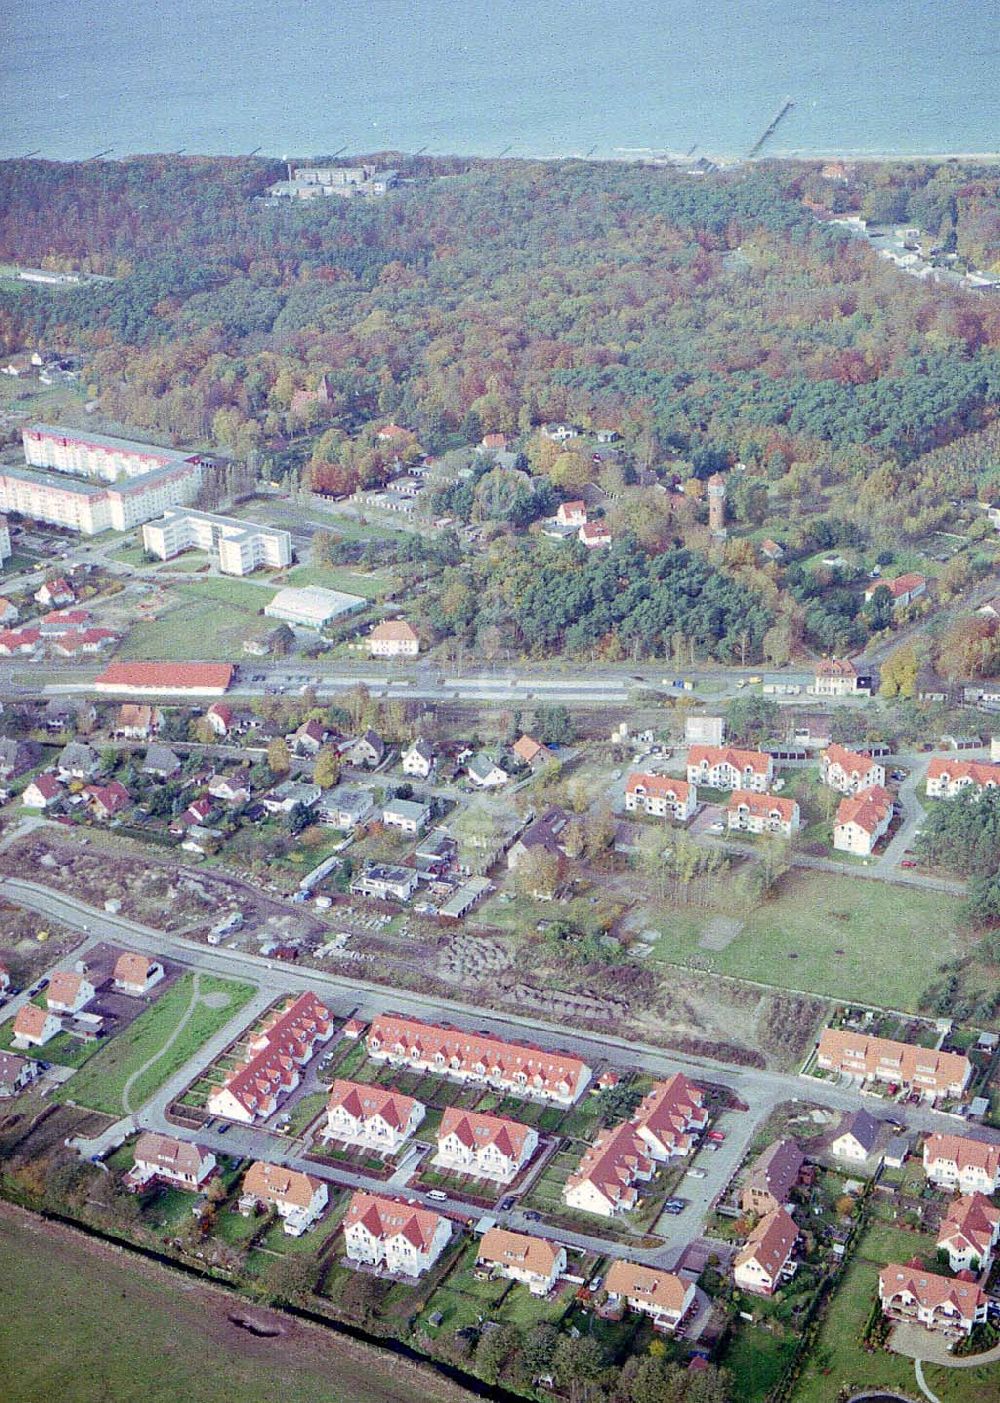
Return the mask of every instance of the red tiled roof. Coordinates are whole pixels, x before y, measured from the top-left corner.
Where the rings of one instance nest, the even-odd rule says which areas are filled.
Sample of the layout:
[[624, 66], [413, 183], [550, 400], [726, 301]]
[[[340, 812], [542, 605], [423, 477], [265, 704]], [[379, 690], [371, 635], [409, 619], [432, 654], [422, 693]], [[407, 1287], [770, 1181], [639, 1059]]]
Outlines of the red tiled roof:
[[119, 983], [145, 986], [153, 965], [157, 962], [148, 957], [133, 951], [125, 951], [119, 956], [114, 969], [114, 980]]
[[863, 774], [868, 772], [874, 762], [872, 755], [866, 752], [853, 752], [834, 742], [822, 752], [822, 758], [826, 759], [830, 764], [837, 764], [848, 773], [856, 771]]
[[673, 778], [668, 776], [635, 771], [629, 774], [626, 785], [626, 794], [635, 794], [639, 792], [655, 797], [684, 803], [690, 795], [690, 785], [686, 780]]
[[375, 626], [371, 631], [370, 638], [380, 641], [402, 641], [406, 642], [419, 641], [419, 635], [406, 620], [386, 620]]
[[34, 787], [46, 800], [54, 798], [61, 793], [61, 788], [55, 776], [44, 773], [35, 777], [26, 788]]
[[970, 1071], [970, 1063], [964, 1054], [939, 1051], [843, 1029], [828, 1029], [821, 1034], [818, 1050], [821, 1066], [826, 1058], [836, 1067], [870, 1076], [880, 1072], [884, 1079], [889, 1079], [889, 1075], [908, 1083], [918, 1081], [920, 1086], [943, 1092], [953, 1085], [966, 1084]]
[[754, 773], [767, 774], [772, 759], [765, 753], [728, 747], [717, 747], [696, 745], [689, 748], [687, 759], [687, 766], [700, 766], [705, 762], [710, 769], [725, 762], [740, 772], [749, 769]]
[[790, 822], [794, 820], [797, 808], [797, 801], [768, 794], [762, 794], [751, 791], [738, 789], [731, 792], [727, 806], [727, 810], [747, 809], [754, 816], [766, 818], [777, 812], [783, 822]]
[[951, 1244], [958, 1246], [963, 1240], [984, 1259], [991, 1248], [1000, 1218], [1000, 1209], [984, 1194], [977, 1193], [963, 1196], [954, 1201], [941, 1225], [937, 1241], [939, 1247]]
[[773, 1281], [789, 1258], [798, 1235], [797, 1225], [784, 1208], [779, 1207], [761, 1219], [751, 1233], [747, 1241], [734, 1260], [734, 1267], [738, 1268], [747, 1262], [756, 1261]]
[[846, 659], [831, 659], [822, 659], [816, 666], [816, 675], [827, 677], [836, 677], [857, 678], [858, 674], [857, 669], [851, 661]]
[[96, 685], [127, 690], [133, 687], [173, 689], [182, 687], [189, 690], [228, 688], [234, 675], [234, 667], [229, 663], [114, 662], [96, 680]]
[[433, 1061], [438, 1053], [444, 1058], [446, 1071], [454, 1058], [458, 1070], [469, 1070], [482, 1063], [488, 1075], [512, 1084], [518, 1073], [526, 1075], [528, 1088], [556, 1089], [565, 1084], [570, 1091], [575, 1091], [587, 1069], [582, 1060], [568, 1054], [547, 1052], [530, 1044], [509, 1042], [488, 1035], [471, 1033], [446, 1025], [431, 1024], [393, 1014], [382, 1014], [375, 1018], [369, 1028], [368, 1043], [389, 1051], [400, 1045], [408, 1058], [414, 1048], [422, 1061]]
[[876, 833], [892, 810], [893, 802], [891, 794], [882, 786], [872, 786], [854, 795], [844, 797], [838, 805], [836, 820], [837, 825], [853, 823], [869, 834]]
[[223, 1086], [250, 1114], [256, 1114], [260, 1106], [267, 1103], [281, 1087], [290, 1084], [295, 1064], [310, 1054], [317, 1040], [330, 1026], [330, 1011], [310, 992], [303, 992], [287, 1008], [276, 1015], [250, 1042], [250, 1058], [226, 1076]]
[[679, 1277], [657, 1268], [643, 1266], [624, 1260], [617, 1260], [611, 1266], [606, 1276], [605, 1287], [609, 1294], [659, 1307], [670, 1313], [678, 1314], [683, 1310], [690, 1286]]
[[14, 1022], [14, 1034], [32, 1037], [41, 1037], [46, 1021], [50, 1016], [48, 1009], [34, 1004], [29, 1003], [22, 1006], [18, 1012]]
[[83, 981], [83, 975], [70, 971], [57, 971], [52, 974], [46, 994], [47, 1003], [50, 1007], [54, 1004], [72, 1005], [76, 1000], [80, 992]]
[[408, 1124], [416, 1103], [415, 1099], [392, 1090], [336, 1078], [331, 1087], [327, 1101], [327, 1112], [341, 1105], [350, 1114], [363, 1122], [378, 1114], [392, 1129], [401, 1130]]
[[495, 1144], [498, 1150], [510, 1159], [519, 1162], [531, 1128], [513, 1120], [481, 1113], [467, 1112], [455, 1107], [448, 1107], [444, 1112], [438, 1133], [438, 1143], [454, 1133], [469, 1149], [481, 1149], [490, 1144]]
[[478, 1261], [503, 1266], [511, 1266], [546, 1279], [550, 1276], [563, 1249], [558, 1245], [544, 1239], [495, 1227], [483, 1235], [478, 1254]]
[[276, 1164], [258, 1161], [251, 1165], [244, 1178], [242, 1189], [244, 1195], [255, 1197], [259, 1202], [290, 1204], [297, 1208], [308, 1208], [317, 1188], [321, 1186], [322, 1181], [300, 1171]]
[[1000, 785], [1000, 764], [940, 756], [935, 756], [930, 761], [927, 773], [927, 779], [939, 779], [947, 776], [951, 782], [967, 778], [980, 787], [991, 785]]
[[953, 1163], [959, 1171], [967, 1167], [980, 1169], [995, 1180], [1000, 1172], [1000, 1144], [989, 1143], [958, 1135], [936, 1132], [926, 1138], [923, 1150], [924, 1165], [929, 1168], [937, 1160]]
[[928, 1271], [890, 1263], [879, 1274], [879, 1296], [884, 1303], [905, 1290], [925, 1309], [934, 1309], [950, 1304], [962, 1319], [971, 1319], [976, 1311], [987, 1299], [984, 1292], [977, 1285], [947, 1278]]
[[391, 1199], [358, 1190], [353, 1195], [343, 1222], [345, 1230], [362, 1221], [368, 1230], [378, 1240], [383, 1241], [402, 1234], [420, 1250], [425, 1251], [430, 1247], [442, 1219], [440, 1215], [432, 1211], [403, 1204]]

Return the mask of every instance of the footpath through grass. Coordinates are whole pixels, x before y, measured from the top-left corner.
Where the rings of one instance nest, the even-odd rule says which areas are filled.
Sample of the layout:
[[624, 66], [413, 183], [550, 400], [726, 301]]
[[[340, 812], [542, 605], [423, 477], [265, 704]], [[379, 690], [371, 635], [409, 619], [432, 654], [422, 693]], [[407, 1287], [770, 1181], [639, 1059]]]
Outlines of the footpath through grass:
[[[128, 1079], [164, 1047], [191, 1004], [195, 976], [186, 974], [86, 1064], [83, 1069], [60, 1088], [60, 1098], [117, 1116], [123, 1113], [122, 1095]], [[200, 979], [200, 997], [180, 1036], [130, 1088], [131, 1109], [137, 1109], [247, 1003], [255, 991], [255, 985], [203, 974]]]
[[239, 1302], [228, 1294], [115, 1252], [35, 1220], [11, 1218], [7, 1209], [0, 1219], [0, 1259], [4, 1264], [4, 1308], [0, 1316], [0, 1393], [5, 1403], [91, 1403], [140, 1399], [147, 1403], [252, 1403], [281, 1399], [283, 1403], [414, 1403], [460, 1403], [474, 1395], [363, 1344], [283, 1317], [281, 1336], [257, 1338], [233, 1324], [229, 1316], [241, 1313]]

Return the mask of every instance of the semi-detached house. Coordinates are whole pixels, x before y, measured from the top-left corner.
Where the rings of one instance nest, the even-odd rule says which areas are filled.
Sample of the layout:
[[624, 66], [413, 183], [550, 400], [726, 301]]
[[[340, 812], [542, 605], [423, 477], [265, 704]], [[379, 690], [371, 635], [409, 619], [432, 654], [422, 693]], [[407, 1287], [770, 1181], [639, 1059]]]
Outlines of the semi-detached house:
[[927, 772], [926, 789], [928, 797], [946, 799], [954, 798], [965, 789], [969, 789], [977, 796], [987, 789], [994, 788], [1000, 785], [1000, 764], [974, 760], [965, 760], [949, 756], [935, 756], [930, 761]]
[[980, 1193], [991, 1195], [1000, 1190], [1000, 1144], [989, 1143], [962, 1136], [937, 1132], [928, 1136], [923, 1145], [923, 1165], [928, 1178], [938, 1186], [958, 1190], [963, 1194]]
[[451, 1237], [451, 1227], [448, 1219], [432, 1211], [359, 1190], [354, 1193], [344, 1219], [344, 1231], [347, 1260], [373, 1265], [385, 1264], [388, 1271], [416, 1278], [430, 1268], [444, 1249]]
[[879, 1277], [879, 1299], [885, 1314], [891, 1319], [916, 1322], [953, 1340], [969, 1335], [976, 1324], [984, 1322], [987, 1317], [987, 1298], [985, 1292], [972, 1282], [951, 1279], [914, 1267], [891, 1264], [881, 1270]]
[[327, 1101], [327, 1123], [322, 1132], [322, 1137], [357, 1145], [393, 1154], [414, 1133], [426, 1114], [425, 1106], [413, 1098], [391, 1090], [337, 1078], [331, 1086]]
[[448, 1107], [445, 1111], [437, 1134], [437, 1152], [433, 1161], [439, 1167], [506, 1184], [512, 1181], [536, 1151], [539, 1137], [533, 1128], [506, 1118]]
[[961, 1196], [953, 1202], [940, 1226], [936, 1247], [947, 1254], [950, 1266], [953, 1272], [967, 1271], [987, 1273], [992, 1265], [993, 1250], [1000, 1238], [1000, 1209], [983, 1193]]

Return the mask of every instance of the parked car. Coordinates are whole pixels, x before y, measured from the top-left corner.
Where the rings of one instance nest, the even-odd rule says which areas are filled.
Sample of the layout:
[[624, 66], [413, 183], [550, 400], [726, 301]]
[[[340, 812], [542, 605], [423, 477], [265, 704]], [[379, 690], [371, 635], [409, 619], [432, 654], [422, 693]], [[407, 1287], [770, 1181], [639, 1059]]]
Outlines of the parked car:
[[710, 1141], [721, 1143], [725, 1141], [725, 1133], [717, 1129], [709, 1130], [706, 1138]]
[[687, 1171], [687, 1175], [692, 1178], [701, 1179], [706, 1177], [706, 1170], [694, 1167]]

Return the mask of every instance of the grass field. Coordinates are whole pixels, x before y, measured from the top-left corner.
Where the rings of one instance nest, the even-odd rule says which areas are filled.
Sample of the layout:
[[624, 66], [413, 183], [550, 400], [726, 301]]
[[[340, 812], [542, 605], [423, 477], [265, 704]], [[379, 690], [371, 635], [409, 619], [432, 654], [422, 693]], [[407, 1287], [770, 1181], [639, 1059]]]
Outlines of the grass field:
[[[896, 1388], [911, 1397], [919, 1397], [912, 1360], [883, 1351], [866, 1352], [859, 1338], [874, 1298], [879, 1268], [888, 1261], [881, 1250], [904, 1246], [886, 1234], [900, 1231], [876, 1226], [865, 1236], [857, 1255], [848, 1266], [828, 1310], [818, 1340], [792, 1396], [792, 1403], [832, 1403], [842, 1385], [850, 1383], [856, 1389]], [[1000, 1364], [952, 1370], [936, 1365], [924, 1364], [925, 1382], [942, 1403], [983, 1403], [988, 1398], [995, 1398], [1000, 1390]], [[919, 1253], [921, 1238], [900, 1233], [900, 1238], [908, 1237]]]
[[[403, 1397], [415, 1403], [458, 1403], [473, 1396], [423, 1370], [321, 1328], [307, 1327], [287, 1317], [275, 1318], [282, 1334], [261, 1339], [236, 1326], [230, 1317], [241, 1313], [241, 1303], [230, 1295], [49, 1228], [33, 1220], [21, 1220], [0, 1218], [0, 1258], [3, 1262], [4, 1309], [0, 1321], [0, 1367], [4, 1403], [96, 1403], [143, 1399], [145, 1403], [254, 1403], [281, 1398], [282, 1403], [396, 1403]], [[250, 1307], [255, 1320], [266, 1313]]]
[[[145, 1065], [167, 1042], [191, 1003], [194, 975], [186, 974], [130, 1025], [89, 1061], [89, 1065], [60, 1089], [60, 1097], [113, 1115], [122, 1113], [122, 1092], [130, 1076]], [[219, 1029], [235, 1015], [254, 993], [254, 986], [203, 974], [200, 980], [201, 1000], [177, 1040], [134, 1084], [130, 1092], [131, 1109], [137, 1109]], [[203, 1001], [206, 995], [224, 995], [227, 1001], [217, 1007]]]
[[663, 932], [653, 951], [657, 958], [740, 977], [844, 999], [854, 999], [915, 1012], [920, 995], [932, 981], [940, 965], [960, 952], [964, 945], [957, 931], [954, 896], [868, 880], [849, 881], [833, 874], [797, 870], [784, 876], [775, 895], [753, 911], [732, 914], [745, 920], [743, 929], [723, 951], [698, 948], [701, 933], [710, 916], [689, 908], [650, 908], [650, 920]]
[[354, 594], [368, 599], [372, 599], [390, 592], [398, 586], [398, 579], [390, 574], [378, 572], [372, 573], [358, 572], [348, 567], [334, 568], [300, 565], [290, 570], [287, 577], [289, 585], [296, 587], [315, 586]]
[[[242, 644], [256, 619], [252, 612], [208, 599], [199, 602], [185, 601], [182, 607], [171, 611], [158, 620], [139, 623], [130, 633], [119, 654], [123, 659], [181, 661], [196, 658], [203, 659], [234, 660], [242, 657]], [[268, 601], [266, 593], [262, 591], [261, 605]]]

